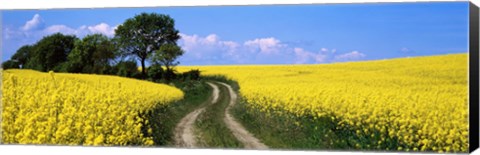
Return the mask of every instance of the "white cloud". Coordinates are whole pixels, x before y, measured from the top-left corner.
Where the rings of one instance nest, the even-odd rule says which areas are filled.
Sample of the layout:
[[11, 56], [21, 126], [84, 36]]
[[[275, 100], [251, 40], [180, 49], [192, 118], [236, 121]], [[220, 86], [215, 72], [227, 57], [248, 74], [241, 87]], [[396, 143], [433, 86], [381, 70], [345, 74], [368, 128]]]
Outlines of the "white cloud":
[[181, 38], [179, 41], [179, 45], [185, 50], [185, 54], [181, 59], [192, 62], [199, 61], [208, 61], [211, 63], [222, 61], [222, 62], [245, 63], [254, 63], [261, 60], [280, 63], [285, 59], [286, 53], [290, 52], [286, 44], [282, 44], [278, 39], [272, 38], [259, 38], [250, 40], [240, 43], [235, 41], [223, 40], [216, 34], [210, 34], [206, 36], [180, 34]]
[[12, 31], [10, 28], [6, 27], [8, 28], [4, 28], [3, 32], [4, 36], [4, 38], [8, 40], [9, 39], [16, 35], [15, 31]]
[[4, 38], [7, 39], [21, 38], [25, 39], [26, 38], [31, 38], [28, 40], [36, 40], [46, 35], [50, 35], [54, 33], [61, 33], [71, 35], [75, 35], [81, 38], [89, 34], [101, 33], [109, 37], [113, 37], [115, 33], [115, 29], [119, 26], [118, 25], [114, 27], [108, 24], [103, 22], [95, 25], [83, 25], [77, 28], [75, 28], [62, 24], [46, 26], [44, 25], [44, 21], [39, 14], [35, 14], [31, 20], [26, 21], [24, 25], [20, 27], [16, 28], [4, 28]]
[[57, 33], [59, 32], [65, 34], [77, 34], [78, 32], [77, 30], [69, 27], [65, 25], [54, 25], [50, 26], [43, 30], [45, 32], [43, 33], [50, 34]]
[[55, 33], [60, 33], [64, 34], [75, 35], [79, 37], [82, 37], [89, 34], [96, 34], [98, 33], [103, 34], [109, 37], [113, 37], [114, 36], [116, 27], [112, 27], [109, 25], [105, 23], [101, 23], [96, 25], [90, 26], [83, 25], [77, 28], [72, 28], [68, 26], [64, 25], [54, 25], [50, 26], [43, 30], [43, 32], [47, 35]]
[[414, 53], [416, 52], [411, 49], [406, 47], [404, 47], [400, 49], [400, 52], [405, 54]]
[[180, 33], [181, 39], [183, 42], [183, 48], [186, 50], [193, 50], [199, 46], [217, 46], [226, 47], [231, 49], [237, 47], [238, 45], [237, 43], [230, 41], [223, 41], [219, 40], [219, 37], [215, 34], [211, 34], [205, 37], [201, 37], [197, 35], [188, 35]]
[[329, 51], [327, 48], [321, 48], [320, 51], [325, 53]]
[[218, 35], [214, 34], [210, 34], [204, 37], [195, 34], [191, 35], [180, 33], [181, 39], [177, 42], [186, 53], [180, 58], [180, 61], [193, 63], [216, 64], [230, 62], [240, 62], [243, 60], [239, 60], [244, 56], [240, 56], [241, 52], [238, 52], [241, 47], [239, 43], [232, 41], [228, 41], [222, 40]]
[[339, 61], [351, 61], [364, 58], [366, 55], [357, 51], [352, 51], [352, 52], [339, 55], [336, 49], [321, 48], [317, 51], [310, 51], [300, 47], [291, 46], [273, 37], [267, 38], [258, 38], [252, 39], [242, 42], [223, 40], [216, 34], [210, 34], [205, 36], [182, 34], [180, 34], [181, 38], [178, 43], [185, 50], [185, 54], [179, 60], [184, 64], [261, 64], [265, 63], [280, 64], [289, 64], [293, 63], [300, 64], [325, 63]]
[[112, 27], [109, 25], [105, 23], [100, 23], [100, 24], [92, 26], [88, 26], [88, 29], [90, 33], [100, 33], [110, 37], [113, 37], [115, 33], [115, 29], [118, 27]]
[[208, 35], [204, 40], [201, 41], [204, 41], [205, 44], [213, 44], [217, 43], [219, 38], [218, 37], [216, 34], [212, 34]]
[[[327, 55], [320, 53], [315, 53], [307, 51], [302, 48], [299, 48], [297, 47], [293, 49], [296, 56], [296, 58], [295, 63], [299, 64], [312, 63], [323, 63], [327, 61], [328, 55]], [[321, 50], [322, 53], [325, 50]]]
[[340, 62], [349, 61], [361, 60], [362, 59], [365, 57], [366, 57], [366, 55], [360, 52], [356, 51], [353, 51], [351, 52], [339, 55], [336, 55], [334, 59], [334, 61]]
[[226, 47], [228, 47], [229, 50], [233, 50], [239, 47], [239, 44], [235, 42], [231, 41], [223, 41], [221, 42], [220, 43], [220, 44]]
[[323, 47], [321, 48], [320, 48], [319, 52], [325, 54], [330, 55], [331, 54], [335, 54], [336, 53], [336, 49], [330, 49]]
[[205, 37], [201, 37], [197, 35], [188, 35], [180, 33], [181, 38], [179, 42], [181, 46], [186, 52], [189, 55], [199, 58], [203, 57], [204, 55], [213, 54], [230, 54], [230, 55], [234, 54], [239, 45], [238, 43], [231, 41], [223, 41], [215, 34], [211, 34]]
[[278, 39], [271, 37], [267, 38], [258, 38], [253, 40], [249, 40], [244, 43], [245, 46], [248, 47], [253, 51], [259, 50], [261, 53], [266, 54], [277, 54], [283, 49], [288, 46], [286, 44], [282, 44]]
[[35, 14], [32, 19], [26, 22], [25, 25], [21, 27], [21, 30], [26, 31], [34, 30], [37, 29], [42, 28], [44, 23], [43, 20], [39, 14]]
[[294, 51], [296, 55], [296, 60], [297, 58], [296, 62], [297, 64], [306, 63], [308, 60], [310, 56], [310, 53], [305, 51], [304, 49], [300, 48], [294, 48]]

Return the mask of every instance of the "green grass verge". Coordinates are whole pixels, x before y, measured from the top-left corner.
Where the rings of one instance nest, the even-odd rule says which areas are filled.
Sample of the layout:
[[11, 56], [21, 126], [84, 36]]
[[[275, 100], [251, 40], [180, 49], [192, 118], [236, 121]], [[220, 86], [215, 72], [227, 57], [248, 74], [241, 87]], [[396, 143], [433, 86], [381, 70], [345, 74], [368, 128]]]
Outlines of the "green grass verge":
[[[186, 81], [172, 81], [170, 84], [182, 90], [185, 94], [184, 99], [158, 108], [147, 114], [146, 118], [151, 122], [147, 125], [152, 129], [153, 133], [150, 135], [154, 138], [155, 146], [167, 146], [171, 147], [175, 145], [174, 139], [173, 138], [176, 125], [182, 118], [190, 112], [197, 108], [208, 99], [211, 93], [212, 89], [202, 80], [197, 81], [190, 80]], [[143, 134], [147, 134], [146, 129]]]
[[199, 134], [202, 140], [198, 140], [200, 146], [210, 148], [243, 148], [243, 146], [233, 135], [226, 125], [223, 120], [225, 115], [225, 108], [229, 105], [230, 97], [228, 93], [228, 89], [222, 85], [216, 84], [219, 88], [220, 93], [217, 103], [211, 104], [209, 103], [202, 114], [200, 114], [195, 124], [196, 126], [196, 132], [198, 136]]
[[[254, 108], [248, 108], [248, 103], [241, 101], [232, 110], [232, 114], [253, 134], [271, 148], [284, 149], [319, 150], [336, 150], [343, 151], [347, 150], [356, 151], [396, 151], [398, 147], [406, 148], [408, 146], [394, 138], [389, 138], [385, 135], [381, 135], [380, 132], [376, 131], [366, 134], [360, 129], [354, 129], [353, 127], [339, 127], [338, 124], [339, 119], [332, 119], [332, 116], [321, 117], [316, 119], [312, 117], [306, 116], [299, 117], [292, 114], [284, 113], [280, 114], [273, 111], [269, 112], [263, 112]], [[378, 142], [383, 137], [388, 142], [379, 144]], [[357, 134], [357, 130], [361, 131]]]
[[[248, 108], [248, 104], [241, 97], [240, 100], [232, 109], [231, 113], [246, 129], [268, 146], [274, 149], [305, 150], [339, 150], [343, 151], [348, 150], [357, 151], [361, 150], [368, 151], [396, 151], [398, 147], [409, 147], [395, 138], [389, 138], [385, 135], [381, 135], [377, 131], [367, 134], [361, 132], [357, 134], [356, 130], [363, 130], [350, 127], [341, 127], [337, 126], [339, 118], [333, 120], [331, 115], [315, 119], [309, 116], [304, 116], [300, 117], [290, 114], [284, 112], [280, 114], [273, 111], [267, 113], [254, 108]], [[238, 92], [240, 87], [237, 82], [225, 78], [221, 76], [212, 76], [208, 79], [225, 82], [229, 84]], [[382, 137], [388, 140], [386, 143], [378, 144], [378, 142]]]

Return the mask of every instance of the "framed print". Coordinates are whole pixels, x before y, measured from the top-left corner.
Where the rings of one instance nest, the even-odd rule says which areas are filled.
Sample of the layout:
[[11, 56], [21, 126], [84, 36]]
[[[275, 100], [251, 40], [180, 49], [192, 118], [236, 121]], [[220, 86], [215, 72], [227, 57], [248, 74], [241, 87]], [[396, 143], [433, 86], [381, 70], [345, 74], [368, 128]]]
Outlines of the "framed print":
[[1, 143], [5, 145], [90, 146], [108, 147], [226, 149], [257, 150], [428, 153], [469, 153], [478, 148], [479, 136], [479, 90], [478, 7], [467, 0], [446, 2], [408, 2], [244, 5], [92, 8], [1, 10], [2, 92], [1, 99]]

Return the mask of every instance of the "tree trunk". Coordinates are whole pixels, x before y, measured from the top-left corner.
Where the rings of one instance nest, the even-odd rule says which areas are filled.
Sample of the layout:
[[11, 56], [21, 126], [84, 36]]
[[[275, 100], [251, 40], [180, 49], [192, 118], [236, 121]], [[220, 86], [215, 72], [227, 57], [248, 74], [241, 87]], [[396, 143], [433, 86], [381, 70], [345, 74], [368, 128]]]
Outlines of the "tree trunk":
[[170, 68], [168, 64], [169, 63], [165, 64], [166, 68], [166, 75], [165, 73], [166, 77], [166, 80], [169, 81], [172, 79], [172, 74], [171, 76]]
[[145, 66], [145, 62], [146, 58], [141, 58], [142, 72], [142, 79], [145, 79], [146, 75]]
[[167, 73], [169, 70], [170, 72], [170, 68], [168, 64], [165, 64], [166, 68]]

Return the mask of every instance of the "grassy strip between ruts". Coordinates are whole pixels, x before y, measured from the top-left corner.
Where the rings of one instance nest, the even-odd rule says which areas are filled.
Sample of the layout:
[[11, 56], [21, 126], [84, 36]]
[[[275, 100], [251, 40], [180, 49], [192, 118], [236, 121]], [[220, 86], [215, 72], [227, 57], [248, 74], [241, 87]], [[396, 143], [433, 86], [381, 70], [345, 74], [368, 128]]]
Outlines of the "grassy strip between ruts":
[[[173, 138], [176, 124], [186, 115], [190, 112], [197, 108], [208, 99], [212, 91], [212, 89], [202, 80], [197, 81], [191, 80], [186, 81], [173, 81], [171, 84], [183, 91], [185, 95], [183, 100], [157, 108], [151, 112], [147, 114], [145, 118], [149, 119], [149, 124], [152, 129], [152, 136], [154, 140], [156, 146], [167, 146], [172, 147], [176, 145]], [[149, 134], [145, 129], [144, 134]]]
[[196, 122], [196, 133], [200, 138], [199, 142], [200, 142], [201, 147], [214, 148], [242, 148], [243, 146], [233, 135], [224, 122], [225, 112], [225, 108], [228, 106], [230, 99], [227, 88], [221, 85], [211, 82], [219, 87], [219, 97], [217, 102], [213, 104], [209, 103], [202, 114], [200, 114]]

